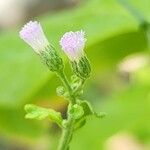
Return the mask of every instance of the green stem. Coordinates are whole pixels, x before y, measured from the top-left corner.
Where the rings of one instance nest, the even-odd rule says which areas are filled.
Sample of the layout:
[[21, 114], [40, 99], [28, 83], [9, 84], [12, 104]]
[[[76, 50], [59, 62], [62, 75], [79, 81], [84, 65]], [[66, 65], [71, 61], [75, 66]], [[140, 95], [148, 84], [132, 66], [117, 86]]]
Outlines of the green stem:
[[[63, 129], [62, 134], [62, 135], [58, 149], [59, 150], [67, 150], [69, 148], [69, 144], [73, 134], [74, 123], [75, 119], [70, 116], [68, 116], [67, 121], [67, 127]], [[63, 71], [59, 71], [61, 72], [57, 72], [57, 74], [61, 80], [68, 91], [70, 97], [70, 101], [72, 105], [76, 104], [76, 99], [74, 95], [71, 87], [66, 76]]]
[[81, 82], [81, 88], [83, 88], [85, 81], [85, 79], [82, 79]]
[[68, 80], [64, 72], [62, 71], [58, 72], [57, 73], [57, 74], [61, 80], [68, 91], [69, 93], [71, 103], [74, 104], [76, 103], [76, 99], [74, 95], [73, 96], [73, 92]]
[[150, 49], [150, 26], [149, 24], [147, 31], [146, 32], [148, 45], [148, 49]]
[[67, 124], [68, 122], [67, 127], [68, 128], [63, 129], [62, 135], [58, 149], [59, 150], [67, 150], [69, 148], [69, 144], [73, 134], [74, 120], [73, 118], [69, 117], [68, 116]]

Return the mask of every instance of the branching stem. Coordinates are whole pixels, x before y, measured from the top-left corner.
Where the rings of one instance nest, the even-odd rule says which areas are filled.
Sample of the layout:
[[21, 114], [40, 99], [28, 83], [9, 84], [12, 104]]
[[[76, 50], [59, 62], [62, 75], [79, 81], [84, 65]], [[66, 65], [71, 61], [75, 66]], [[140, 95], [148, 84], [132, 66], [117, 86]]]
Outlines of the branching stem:
[[[69, 149], [69, 144], [73, 134], [74, 123], [75, 121], [73, 117], [72, 119], [72, 117], [68, 115], [67, 120], [67, 127], [65, 128], [63, 128], [62, 135], [62, 137], [61, 137], [59, 145], [58, 150], [65, 150]], [[57, 74], [61, 80], [68, 91], [70, 98], [70, 102], [72, 105], [76, 104], [76, 99], [74, 95], [71, 87], [65, 74], [63, 71], [58, 72]]]

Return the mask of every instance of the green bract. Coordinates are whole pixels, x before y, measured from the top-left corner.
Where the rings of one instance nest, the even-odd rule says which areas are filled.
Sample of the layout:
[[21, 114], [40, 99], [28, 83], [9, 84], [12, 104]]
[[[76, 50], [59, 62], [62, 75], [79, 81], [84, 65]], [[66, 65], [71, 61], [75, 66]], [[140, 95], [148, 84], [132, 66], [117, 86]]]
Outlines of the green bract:
[[78, 60], [80, 61], [73, 61], [72, 63], [72, 67], [74, 72], [79, 78], [83, 79], [87, 79], [90, 75], [91, 71], [91, 67], [89, 62], [87, 58], [86, 57], [86, 56], [82, 57]]
[[45, 50], [41, 52], [40, 56], [41, 56], [43, 62], [45, 62], [43, 63], [47, 65], [50, 71], [59, 71], [63, 69], [63, 62], [61, 58], [57, 53], [55, 49], [51, 46], [48, 46]]

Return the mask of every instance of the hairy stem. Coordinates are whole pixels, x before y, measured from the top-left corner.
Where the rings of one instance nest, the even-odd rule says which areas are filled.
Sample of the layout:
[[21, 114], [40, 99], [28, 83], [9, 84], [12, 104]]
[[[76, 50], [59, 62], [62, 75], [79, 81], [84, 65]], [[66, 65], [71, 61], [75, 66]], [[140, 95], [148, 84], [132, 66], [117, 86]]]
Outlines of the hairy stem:
[[[59, 145], [58, 150], [68, 150], [69, 148], [69, 144], [73, 134], [74, 121], [75, 121], [73, 117], [72, 119], [72, 117], [68, 115], [67, 120], [67, 127], [63, 129], [62, 134], [62, 135]], [[57, 74], [61, 80], [68, 91], [70, 98], [70, 102], [72, 105], [76, 104], [76, 97], [74, 95], [71, 87], [66, 76], [63, 71], [58, 72]]]
[[62, 133], [62, 137], [61, 137], [59, 145], [58, 150], [68, 150], [69, 148], [69, 144], [73, 134], [74, 120], [74, 119], [69, 116], [68, 117], [67, 121], [68, 125], [67, 123], [67, 128], [63, 129]]
[[73, 105], [74, 104], [76, 103], [76, 99], [73, 93], [72, 89], [66, 76], [64, 72], [62, 71], [58, 72], [57, 74], [61, 80], [68, 91], [70, 97], [70, 101]]

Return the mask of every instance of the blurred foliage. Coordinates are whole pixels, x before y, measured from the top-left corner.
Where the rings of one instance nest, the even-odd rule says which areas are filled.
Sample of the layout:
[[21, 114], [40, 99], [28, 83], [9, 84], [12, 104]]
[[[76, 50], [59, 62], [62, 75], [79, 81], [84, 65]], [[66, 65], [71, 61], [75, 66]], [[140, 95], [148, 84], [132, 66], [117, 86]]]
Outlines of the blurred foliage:
[[[128, 130], [138, 137], [141, 141], [150, 142], [150, 121], [149, 117], [150, 113], [150, 81], [149, 74], [150, 70], [149, 66], [133, 74], [131, 83], [123, 85], [125, 88], [118, 88], [106, 95], [101, 93], [101, 89], [96, 93], [92, 87], [95, 82], [98, 82], [98, 87], [106, 80], [106, 87], [109, 81], [111, 87], [111, 75], [113, 76], [116, 72], [118, 64], [125, 57], [134, 53], [143, 53], [147, 54], [148, 46], [146, 32], [141, 28], [141, 23], [135, 15], [126, 8], [121, 1], [113, 0], [90, 0], [88, 1], [82, 1], [79, 7], [77, 8], [62, 11], [52, 15], [47, 14], [38, 18], [43, 26], [46, 34], [50, 40], [59, 51], [60, 49], [58, 41], [65, 31], [73, 30], [74, 31], [82, 29], [86, 32], [88, 41], [86, 49], [88, 57], [90, 58], [93, 69], [93, 75], [85, 88], [90, 91], [84, 95], [88, 100], [89, 95], [93, 95], [91, 101], [94, 104], [98, 111], [104, 111], [108, 113], [108, 116], [104, 119], [99, 121], [98, 119], [91, 118], [90, 117], [86, 126], [75, 133], [71, 148], [75, 150], [79, 150], [83, 149], [90, 150], [92, 149], [97, 150], [101, 150], [106, 139], [120, 130]], [[18, 31], [7, 32], [0, 35], [0, 69], [1, 67], [0, 80], [0, 133], [8, 138], [20, 138], [23, 140], [31, 141], [31, 139], [39, 139], [50, 128], [50, 124], [47, 122], [41, 123], [41, 122], [25, 120], [24, 115], [23, 106], [28, 102], [49, 107], [53, 104], [52, 106], [57, 109], [60, 109], [61, 100], [55, 97], [55, 89], [59, 82], [55, 77], [53, 73], [49, 73], [48, 69], [41, 63], [39, 59], [26, 44], [23, 43], [19, 38]], [[143, 17], [145, 21], [150, 22], [150, 13], [149, 8], [150, 4], [150, 0], [123, 0]], [[114, 78], [114, 84], [121, 84]], [[57, 136], [52, 141], [56, 142], [58, 140]], [[68, 72], [68, 67], [65, 68]]]

